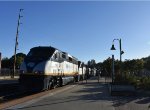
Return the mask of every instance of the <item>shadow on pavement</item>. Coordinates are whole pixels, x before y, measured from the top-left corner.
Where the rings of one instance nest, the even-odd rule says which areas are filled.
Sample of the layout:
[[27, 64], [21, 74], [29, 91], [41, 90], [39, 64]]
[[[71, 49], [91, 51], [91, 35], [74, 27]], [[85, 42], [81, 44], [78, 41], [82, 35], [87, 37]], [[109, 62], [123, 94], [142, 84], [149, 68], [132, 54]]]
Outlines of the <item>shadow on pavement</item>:
[[[101, 101], [109, 101], [113, 102], [113, 106], [116, 107], [127, 104], [128, 103], [132, 102], [136, 104], [150, 104], [150, 96], [147, 96], [142, 93], [140, 94], [141, 93], [136, 94], [133, 96], [111, 96], [108, 89], [108, 83], [102, 83], [104, 82], [99, 83], [96, 81], [94, 82], [88, 82], [87, 84], [85, 83], [80, 85], [83, 85], [83, 88], [82, 89], [78, 91], [76, 91], [72, 92], [76, 94], [80, 93], [81, 95], [73, 97], [71, 98], [74, 98], [78, 100], [85, 100], [90, 102]], [[82, 93], [84, 94], [81, 94]]]
[[17, 108], [20, 109], [25, 109], [38, 107], [45, 106], [53, 105], [58, 104], [71, 103], [75, 103], [79, 101], [82, 101], [87, 103], [98, 102], [96, 101], [108, 102], [108, 101], [113, 103], [113, 105], [111, 106], [118, 107], [124, 105], [128, 103], [132, 102], [136, 104], [149, 104], [150, 102], [150, 97], [146, 96], [110, 96], [108, 88], [108, 83], [104, 83], [102, 82], [98, 83], [97, 80], [91, 79], [86, 83], [84, 81], [83, 83], [81, 82], [78, 87], [80, 87], [80, 89], [74, 90], [71, 91], [71, 95], [69, 96], [65, 96], [62, 98], [55, 98], [51, 100], [47, 99], [44, 100], [43, 103], [37, 105], [27, 106], [29, 107]]

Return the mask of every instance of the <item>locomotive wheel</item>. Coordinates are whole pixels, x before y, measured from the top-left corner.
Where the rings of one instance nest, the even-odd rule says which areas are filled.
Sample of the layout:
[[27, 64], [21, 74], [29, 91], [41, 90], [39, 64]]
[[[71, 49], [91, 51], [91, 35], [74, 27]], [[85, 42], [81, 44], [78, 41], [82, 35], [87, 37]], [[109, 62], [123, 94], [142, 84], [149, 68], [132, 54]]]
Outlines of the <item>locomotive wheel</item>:
[[55, 82], [53, 77], [52, 79], [51, 82], [51, 89], [54, 89]]
[[53, 85], [52, 81], [49, 81], [48, 90], [49, 90], [53, 89]]
[[53, 79], [53, 88], [56, 88], [57, 86], [57, 78], [55, 76]]
[[62, 87], [62, 82], [63, 84], [62, 78], [63, 77], [59, 77], [59, 86]]

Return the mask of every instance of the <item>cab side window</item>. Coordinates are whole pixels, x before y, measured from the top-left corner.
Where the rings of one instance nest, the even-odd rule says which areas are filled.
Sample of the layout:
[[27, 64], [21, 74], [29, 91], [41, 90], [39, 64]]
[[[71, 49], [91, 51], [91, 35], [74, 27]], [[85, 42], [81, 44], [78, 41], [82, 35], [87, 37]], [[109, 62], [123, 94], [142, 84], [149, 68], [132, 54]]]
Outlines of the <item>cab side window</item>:
[[62, 58], [66, 59], [66, 56], [63, 54], [62, 53]]
[[57, 53], [54, 55], [54, 59], [57, 59]]

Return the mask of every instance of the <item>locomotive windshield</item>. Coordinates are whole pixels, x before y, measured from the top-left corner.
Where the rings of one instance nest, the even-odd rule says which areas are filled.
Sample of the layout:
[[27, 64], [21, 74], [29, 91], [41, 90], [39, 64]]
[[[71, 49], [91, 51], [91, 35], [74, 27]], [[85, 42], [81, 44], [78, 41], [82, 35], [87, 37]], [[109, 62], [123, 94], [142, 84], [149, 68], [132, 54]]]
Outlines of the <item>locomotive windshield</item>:
[[55, 50], [54, 48], [50, 47], [34, 47], [36, 48], [32, 48], [28, 54], [26, 58], [26, 60], [30, 60], [28, 59], [33, 60], [45, 60], [51, 57]]

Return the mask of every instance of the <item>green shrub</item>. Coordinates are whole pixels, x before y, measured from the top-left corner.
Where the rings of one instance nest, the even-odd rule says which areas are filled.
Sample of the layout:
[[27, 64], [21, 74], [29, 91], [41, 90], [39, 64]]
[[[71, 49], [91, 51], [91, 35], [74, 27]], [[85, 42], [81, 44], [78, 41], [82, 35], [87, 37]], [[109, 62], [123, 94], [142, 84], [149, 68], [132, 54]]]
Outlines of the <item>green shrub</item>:
[[141, 86], [143, 89], [150, 90], [150, 77], [142, 77], [140, 83], [141, 81]]
[[131, 74], [130, 75], [128, 71], [125, 71], [120, 75], [121, 74], [115, 75], [115, 82], [117, 82], [127, 84], [131, 84], [135, 86], [137, 88], [145, 89], [146, 90], [150, 90], [150, 77], [145, 77], [147, 76], [143, 77], [138, 76]]

